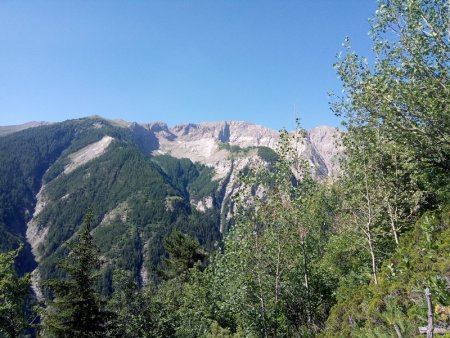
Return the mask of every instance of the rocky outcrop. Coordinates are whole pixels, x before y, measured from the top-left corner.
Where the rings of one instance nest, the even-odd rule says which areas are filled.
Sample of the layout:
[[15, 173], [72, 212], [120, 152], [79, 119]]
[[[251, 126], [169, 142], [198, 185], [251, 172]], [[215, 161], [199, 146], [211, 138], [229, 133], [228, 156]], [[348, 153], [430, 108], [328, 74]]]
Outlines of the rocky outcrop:
[[70, 155], [70, 163], [65, 167], [64, 171], [65, 175], [71, 172], [80, 166], [104, 154], [108, 146], [112, 142], [113, 138], [109, 136], [104, 136], [102, 139], [85, 147], [81, 149], [75, 153]]
[[46, 236], [48, 231], [48, 227], [41, 226], [38, 221], [38, 216], [45, 207], [47, 203], [47, 199], [45, 195], [45, 185], [43, 185], [40, 190], [36, 196], [36, 203], [35, 208], [32, 219], [27, 223], [26, 237], [28, 242], [31, 246], [33, 254], [35, 257], [36, 261], [39, 261], [38, 249], [39, 245], [43, 242]]
[[327, 170], [327, 176], [334, 177], [338, 176], [340, 172], [340, 163], [344, 149], [341, 140], [341, 133], [338, 129], [327, 126], [319, 126], [308, 131], [308, 139], [310, 143], [322, 160]]
[[208, 209], [210, 209], [214, 207], [213, 203], [214, 203], [213, 197], [212, 196], [208, 196], [198, 201], [192, 200], [190, 202], [193, 207], [198, 211], [204, 212]]
[[[233, 153], [233, 147], [244, 149], [264, 146], [276, 150], [280, 139], [278, 132], [260, 125], [237, 121], [217, 122], [179, 125], [169, 128], [163, 123], [143, 124], [146, 129], [153, 131], [159, 142], [159, 148], [155, 150], [153, 154], [169, 154], [178, 158], [187, 158], [214, 167], [221, 178], [225, 177], [229, 163], [223, 163], [230, 158], [230, 149]], [[322, 177], [329, 176], [336, 176], [339, 172], [339, 157], [342, 152], [342, 147], [339, 143], [340, 132], [335, 128], [324, 126], [309, 130], [303, 143], [296, 146], [300, 155], [307, 159], [317, 175]]]

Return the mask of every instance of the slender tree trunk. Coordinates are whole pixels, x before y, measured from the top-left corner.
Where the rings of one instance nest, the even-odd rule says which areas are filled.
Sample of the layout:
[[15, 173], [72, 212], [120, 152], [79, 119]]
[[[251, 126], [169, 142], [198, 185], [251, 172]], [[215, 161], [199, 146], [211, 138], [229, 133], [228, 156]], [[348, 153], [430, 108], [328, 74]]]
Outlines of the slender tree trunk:
[[[278, 318], [278, 307], [280, 292], [280, 287], [281, 267], [281, 244], [279, 239], [278, 237], [277, 250], [276, 266], [275, 287], [275, 313]], [[274, 329], [274, 336], [277, 336], [278, 323], [277, 319], [276, 324], [276, 325]]]
[[427, 338], [433, 338], [433, 333], [434, 329], [433, 324], [433, 310], [431, 297], [431, 293], [428, 287], [425, 290], [425, 294], [427, 302], [428, 312], [428, 317], [427, 334]]
[[399, 244], [398, 233], [395, 220], [396, 220], [396, 211], [394, 210], [393, 209], [390, 203], [388, 201], [388, 211], [391, 227], [396, 245], [398, 246]]
[[281, 255], [281, 246], [279, 242], [278, 241], [277, 254], [276, 268], [275, 285], [275, 306], [279, 305], [278, 304], [279, 298], [279, 291], [280, 279], [280, 275]]
[[306, 247], [305, 242], [303, 239], [302, 241], [303, 255], [304, 271], [304, 275], [305, 285], [307, 293], [306, 307], [307, 311], [307, 323], [310, 324], [311, 322], [310, 300], [309, 276], [308, 269], [308, 264]]
[[[256, 257], [258, 261], [257, 263], [256, 270], [258, 286], [259, 290], [260, 310], [260, 312], [263, 324], [264, 337], [266, 338], [268, 337], [267, 332], [266, 322], [265, 309], [265, 305], [264, 294], [262, 285], [261, 276], [259, 268], [260, 262], [261, 257]], [[255, 236], [255, 246], [256, 252], [258, 256], [260, 255], [260, 248], [258, 234], [256, 231]]]
[[367, 205], [367, 215], [366, 230], [366, 234], [368, 242], [369, 250], [371, 256], [373, 280], [375, 285], [378, 285], [376, 259], [373, 240], [372, 235], [372, 228], [373, 216], [371, 196], [370, 194], [367, 173], [368, 169], [367, 168], [366, 163], [364, 163], [364, 171], [365, 193], [365, 197]]
[[398, 325], [396, 324], [394, 324], [394, 328], [396, 332], [398, 338], [403, 338], [402, 334]]
[[373, 280], [375, 285], [378, 285], [377, 270], [376, 262], [376, 258], [373, 245], [371, 233], [369, 228], [367, 235], [368, 237], [368, 241], [369, 249], [371, 257], [372, 265], [372, 270]]

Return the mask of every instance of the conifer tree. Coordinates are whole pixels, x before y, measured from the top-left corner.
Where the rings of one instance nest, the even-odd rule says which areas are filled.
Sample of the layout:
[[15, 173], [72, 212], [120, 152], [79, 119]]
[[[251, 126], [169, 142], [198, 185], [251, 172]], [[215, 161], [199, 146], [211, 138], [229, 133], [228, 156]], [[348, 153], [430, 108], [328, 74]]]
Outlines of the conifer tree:
[[71, 250], [67, 258], [58, 263], [58, 267], [68, 274], [68, 278], [61, 280], [50, 280], [46, 284], [55, 297], [49, 304], [44, 313], [41, 334], [46, 337], [103, 337], [106, 329], [106, 323], [108, 319], [108, 313], [102, 310], [102, 304], [98, 294], [94, 288], [94, 283], [97, 276], [96, 271], [99, 267], [99, 260], [96, 247], [93, 243], [91, 232], [91, 225], [93, 214], [91, 210], [85, 215], [84, 223], [76, 239], [72, 242], [68, 244]]
[[14, 262], [19, 250], [5, 253], [0, 253], [0, 337], [18, 337], [27, 324], [23, 311], [25, 298], [28, 292], [28, 276], [26, 276], [19, 278], [14, 270]]
[[134, 280], [132, 274], [124, 270], [115, 270], [113, 274], [113, 292], [111, 296], [108, 300], [107, 309], [115, 314], [111, 325], [108, 326], [108, 337], [127, 337], [132, 338], [151, 337], [155, 328], [154, 303], [152, 298], [154, 290], [150, 287], [140, 289]]
[[167, 280], [177, 277], [181, 275], [198, 264], [202, 265], [207, 255], [205, 251], [196, 239], [182, 233], [178, 230], [174, 230], [170, 236], [164, 240], [164, 247], [168, 253], [168, 257], [162, 257], [162, 266], [159, 270], [160, 275]]

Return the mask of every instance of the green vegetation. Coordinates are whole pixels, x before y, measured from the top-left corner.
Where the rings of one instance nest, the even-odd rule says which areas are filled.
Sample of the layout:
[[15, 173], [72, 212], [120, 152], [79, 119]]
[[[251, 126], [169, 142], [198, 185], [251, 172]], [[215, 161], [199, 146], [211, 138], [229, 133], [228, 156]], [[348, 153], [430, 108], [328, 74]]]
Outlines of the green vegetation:
[[179, 277], [183, 274], [187, 273], [189, 270], [195, 267], [201, 267], [204, 263], [205, 259], [207, 255], [200, 245], [198, 241], [189, 236], [185, 235], [176, 229], [174, 232], [164, 240], [164, 247], [168, 256], [169, 257], [163, 257], [160, 270], [162, 278], [167, 280]]
[[49, 303], [42, 316], [41, 335], [47, 337], [66, 337], [70, 336], [83, 337], [104, 337], [109, 314], [103, 311], [99, 296], [94, 289], [94, 281], [100, 263], [91, 233], [92, 210], [85, 215], [84, 224], [80, 230], [79, 235], [73, 242], [68, 243], [70, 252], [66, 259], [57, 263], [58, 267], [68, 274], [68, 279], [50, 280], [46, 282], [46, 286], [51, 290], [55, 299]]
[[276, 162], [277, 161], [279, 157], [277, 153], [272, 149], [268, 147], [260, 146], [261, 147], [257, 147], [257, 154], [260, 158], [268, 163], [272, 164]]
[[[56, 124], [27, 130], [2, 137], [0, 144], [0, 189], [0, 238], [0, 251], [4, 252], [10, 250], [18, 248], [23, 240], [27, 222], [32, 211], [35, 196], [39, 189], [41, 180], [46, 170], [60, 155], [69, 144], [75, 132], [74, 128], [68, 127], [67, 123]], [[32, 259], [25, 250], [21, 254], [22, 258], [19, 263], [21, 272], [30, 270], [33, 266]]]
[[423, 293], [426, 287], [430, 287], [433, 297], [437, 326], [444, 327], [450, 325], [450, 290], [447, 285], [448, 271], [450, 265], [448, 249], [450, 245], [450, 207], [446, 207], [441, 211], [427, 212], [416, 223], [413, 230], [402, 238], [398, 248], [391, 258], [384, 261], [379, 272], [379, 284], [366, 284], [356, 288], [351, 287], [348, 283], [342, 281], [338, 293], [339, 302], [333, 309], [328, 320], [327, 336], [334, 337], [337, 331], [344, 335], [365, 336], [395, 336], [397, 330], [405, 337], [410, 337], [416, 335], [418, 326], [426, 326], [426, 322], [423, 318], [426, 313], [426, 304]]
[[231, 153], [231, 157], [238, 156], [246, 156], [252, 151], [256, 149], [256, 153], [260, 158], [268, 163], [272, 164], [278, 160], [278, 154], [274, 150], [268, 147], [263, 146], [253, 147], [249, 147], [243, 148], [237, 145], [231, 145], [228, 143], [219, 142], [219, 149], [224, 149]]
[[[36, 193], [43, 177], [49, 204], [38, 217], [38, 223], [49, 227], [46, 242], [40, 248], [40, 270], [44, 280], [52, 277], [51, 292], [47, 294], [48, 307], [44, 312], [42, 329], [61, 337], [89, 322], [78, 311], [85, 305], [89, 307], [83, 313], [92, 313], [91, 333], [112, 337], [407, 337], [419, 336], [418, 327], [427, 325], [427, 310], [424, 289], [431, 289], [435, 326], [450, 327], [450, 177], [448, 39], [448, 2], [441, 0], [381, 0], [372, 28], [376, 58], [374, 66], [348, 49], [335, 67], [344, 84], [343, 96], [334, 99], [333, 109], [346, 120], [346, 131], [342, 137], [346, 150], [341, 177], [334, 181], [314, 181], [309, 166], [297, 156], [292, 144], [303, 138], [283, 132], [277, 155], [266, 149], [258, 149], [258, 154], [273, 165], [248, 168], [241, 174], [242, 186], [234, 202], [237, 212], [232, 229], [223, 241], [218, 230], [220, 214], [216, 207], [203, 213], [190, 208], [190, 200], [210, 196], [217, 202], [217, 185], [209, 168], [163, 155], [151, 159], [145, 156], [129, 130], [117, 128], [101, 120], [78, 120], [3, 137], [0, 156], [4, 161], [0, 188], [3, 249], [19, 243]], [[14, 335], [25, 327], [21, 311], [24, 289], [11, 289], [12, 282], [22, 285], [27, 279], [18, 279], [12, 270], [13, 254], [0, 255], [0, 281], [8, 292], [0, 297], [0, 314], [15, 321]], [[115, 137], [109, 152], [68, 174], [61, 174], [69, 154], [106, 134]], [[76, 235], [84, 213], [92, 205], [96, 211]], [[14, 308], [4, 310], [6, 296], [12, 300]], [[99, 247], [103, 264], [98, 264], [94, 243]], [[55, 270], [55, 263], [63, 257], [63, 271]], [[236, 153], [245, 151], [228, 145], [223, 148]], [[32, 150], [19, 157], [21, 148], [31, 146]], [[144, 287], [143, 266], [150, 272]], [[100, 301], [100, 291], [107, 300], [106, 308]], [[8, 157], [7, 146], [18, 151]], [[105, 307], [111, 314], [107, 321], [103, 315]], [[94, 287], [96, 273], [101, 276]]]
[[[441, 281], [448, 277], [449, 255], [434, 249], [449, 238], [443, 223], [434, 230], [422, 228], [429, 221], [432, 214], [427, 214], [413, 227], [417, 219], [428, 210], [437, 210], [434, 217], [447, 217], [445, 212], [440, 216], [440, 210], [446, 210], [449, 200], [450, 169], [449, 116], [450, 91], [449, 87], [448, 60], [449, 44], [447, 26], [448, 3], [444, 1], [381, 1], [372, 28], [376, 64], [372, 65], [348, 48], [336, 67], [344, 85], [343, 96], [334, 100], [333, 109], [345, 118], [347, 131], [343, 136], [348, 158], [343, 166], [344, 174], [339, 184], [343, 195], [338, 232], [332, 240], [328, 254], [335, 276], [340, 279], [336, 304], [328, 321], [328, 336], [335, 336], [337, 331], [344, 336], [368, 336], [417, 335], [418, 325], [425, 326], [424, 286], [434, 289], [433, 300], [444, 308], [450, 304], [450, 300]], [[424, 246], [422, 231], [430, 243]], [[409, 270], [401, 274], [398, 268]], [[433, 286], [441, 282], [441, 287]]]
[[26, 298], [29, 292], [28, 288], [29, 278], [26, 276], [19, 278], [14, 269], [14, 264], [18, 254], [18, 250], [0, 254], [0, 337], [18, 337], [19, 335], [28, 325], [24, 308]]
[[[264, 192], [263, 196], [243, 193], [239, 198], [238, 204], [241, 208], [234, 227], [225, 243], [224, 255], [217, 255], [207, 271], [212, 284], [209, 288], [215, 290], [214, 298], [203, 303], [212, 303], [219, 308], [216, 313], [209, 314], [222, 328], [232, 333], [242, 332], [247, 336], [277, 337], [314, 334], [321, 327], [332, 304], [332, 284], [320, 266], [320, 253], [324, 248], [326, 237], [325, 229], [331, 226], [332, 217], [321, 211], [327, 201], [323, 198], [329, 194], [309, 176], [309, 168], [296, 157], [291, 158], [292, 153], [288, 145], [290, 138], [287, 133], [283, 133], [279, 159], [270, 170], [264, 167], [249, 174], [242, 182], [249, 187], [257, 187]], [[292, 165], [297, 165], [298, 173], [303, 176], [303, 180], [292, 186]], [[204, 326], [209, 328], [214, 324], [206, 316]], [[202, 332], [191, 332], [191, 336], [200, 336]], [[243, 189], [249, 192], [253, 189]]]
[[251, 148], [250, 147], [244, 148], [239, 147], [241, 146], [236, 145], [232, 145], [229, 143], [219, 142], [218, 145], [219, 145], [219, 149], [223, 149], [229, 151], [232, 155], [241, 154], [247, 154]]
[[203, 197], [212, 196], [216, 193], [218, 186], [218, 181], [213, 181], [214, 169], [198, 163], [193, 163], [188, 159], [176, 159], [168, 155], [153, 156], [153, 160], [157, 163], [168, 177], [172, 185], [177, 188], [182, 195], [189, 199], [199, 200], [203, 198]]

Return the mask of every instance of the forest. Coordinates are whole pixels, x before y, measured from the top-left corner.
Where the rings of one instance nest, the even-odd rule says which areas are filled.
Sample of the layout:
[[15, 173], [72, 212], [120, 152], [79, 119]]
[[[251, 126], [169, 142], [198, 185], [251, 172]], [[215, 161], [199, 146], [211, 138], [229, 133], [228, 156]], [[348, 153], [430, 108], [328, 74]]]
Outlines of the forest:
[[[223, 239], [217, 231], [218, 213], [202, 216], [187, 207], [186, 198], [203, 196], [217, 189], [210, 168], [165, 156], [149, 159], [123, 143], [116, 143], [117, 151], [96, 162], [98, 180], [122, 173], [115, 166], [145, 167], [147, 185], [141, 187], [132, 171], [122, 189], [110, 192], [104, 182], [86, 190], [98, 193], [83, 201], [74, 196], [72, 210], [56, 206], [47, 212], [58, 214], [58, 232], [51, 233], [64, 248], [44, 264], [46, 300], [37, 301], [30, 292], [30, 276], [15, 263], [25, 249], [17, 245], [17, 236], [1, 227], [0, 282], [0, 336], [80, 337], [415, 337], [423, 334], [450, 337], [450, 164], [449, 3], [445, 0], [382, 0], [372, 21], [373, 61], [356, 54], [348, 38], [334, 66], [343, 86], [341, 94], [330, 96], [332, 111], [344, 120], [342, 142], [345, 149], [339, 178], [318, 180], [312, 175], [309, 164], [295, 153], [296, 146], [304, 142], [305, 134], [300, 125], [295, 133], [280, 132], [281, 141], [276, 154], [266, 147], [258, 150], [268, 161], [241, 174], [240, 189], [234, 200], [236, 211], [231, 230]], [[96, 213], [107, 209], [107, 204], [119, 201], [123, 189], [139, 189], [154, 197], [154, 206], [136, 194], [133, 203], [142, 207], [128, 219], [123, 248], [108, 249], [120, 225], [98, 232], [92, 226], [99, 223]], [[1, 203], [0, 225], [17, 216], [19, 203], [28, 203], [37, 182], [24, 180], [20, 186], [12, 182], [1, 182], [0, 198], [18, 203]], [[128, 261], [143, 258], [130, 252], [141, 245], [141, 236], [156, 236], [160, 249], [146, 262], [154, 273], [145, 286], [139, 281], [139, 271], [133, 271]], [[55, 143], [46, 144], [46, 161], [54, 161], [67, 143], [78, 149], [84, 145], [72, 141], [78, 127]], [[159, 227], [147, 228], [135, 225], [148, 213]], [[62, 163], [51, 171], [37, 173], [46, 181], [64, 167]], [[158, 205], [167, 202], [168, 197], [177, 212], [165, 213]], [[101, 252], [109, 252], [117, 264], [106, 266]], [[80, 170], [79, 177], [72, 176], [70, 186], [81, 184], [83, 174]], [[50, 184], [58, 197], [67, 193]], [[68, 228], [76, 226], [76, 236], [68, 236]], [[21, 168], [24, 175], [40, 166]], [[215, 224], [216, 234], [207, 230], [209, 224]], [[116, 137], [126, 142], [130, 136], [123, 134]], [[33, 158], [22, 163], [44, 160]], [[92, 140], [100, 138], [94, 130]], [[233, 153], [244, 151], [233, 147]]]

